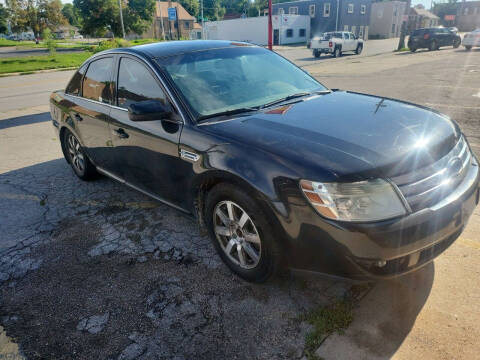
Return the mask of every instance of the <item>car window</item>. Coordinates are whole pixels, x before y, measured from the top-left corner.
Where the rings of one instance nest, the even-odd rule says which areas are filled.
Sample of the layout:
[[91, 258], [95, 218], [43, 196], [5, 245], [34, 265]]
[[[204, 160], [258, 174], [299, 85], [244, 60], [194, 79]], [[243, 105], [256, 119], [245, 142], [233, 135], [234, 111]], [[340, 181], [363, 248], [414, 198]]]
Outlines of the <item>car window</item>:
[[84, 65], [75, 73], [70, 82], [67, 86], [65, 91], [67, 94], [74, 95], [79, 95], [81, 92], [81, 84], [83, 76], [87, 67], [88, 66]]
[[347, 40], [351, 39], [350, 38], [350, 34], [346, 33], [344, 33], [344, 38]]
[[144, 65], [137, 61], [129, 58], [122, 58], [120, 62], [118, 79], [117, 102], [117, 106], [127, 109], [130, 104], [142, 101], [151, 100], [158, 100], [166, 103], [166, 95], [158, 83], [153, 76]]
[[101, 58], [103, 59], [96, 60], [90, 63], [89, 67], [83, 81], [82, 92], [82, 96], [88, 99], [110, 104], [112, 99], [112, 92], [111, 73], [113, 65], [113, 58]]
[[261, 48], [245, 46], [241, 47], [192, 52], [156, 60], [161, 63], [193, 110], [199, 117], [207, 116], [224, 111], [248, 107], [260, 106], [287, 96], [300, 93], [325, 90], [323, 86], [303, 71], [275, 53]]

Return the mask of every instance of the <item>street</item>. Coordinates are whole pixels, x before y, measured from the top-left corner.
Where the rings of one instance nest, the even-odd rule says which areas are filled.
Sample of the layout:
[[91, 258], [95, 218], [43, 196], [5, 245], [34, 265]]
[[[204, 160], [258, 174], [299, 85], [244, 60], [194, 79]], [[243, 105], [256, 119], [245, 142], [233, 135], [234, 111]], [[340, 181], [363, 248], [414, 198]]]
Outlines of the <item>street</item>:
[[[266, 284], [249, 284], [235, 277], [221, 261], [207, 236], [200, 232], [195, 221], [179, 212], [105, 177], [91, 183], [78, 180], [64, 159], [50, 120], [48, 98], [51, 91], [65, 87], [73, 71], [54, 72], [0, 78], [0, 323], [13, 344], [17, 344], [28, 359], [301, 359], [304, 355], [304, 339], [311, 326], [299, 320], [308, 309], [337, 302], [352, 290], [352, 283], [319, 276], [306, 277], [286, 274]], [[343, 335], [332, 334], [320, 346], [316, 354], [325, 359], [474, 359], [480, 351], [480, 207], [477, 207], [467, 227], [457, 241], [435, 261], [417, 272], [394, 280], [371, 284], [353, 312], [353, 322]], [[480, 48], [470, 52], [449, 47], [438, 51], [394, 52], [398, 39], [368, 42], [361, 56], [350, 55], [337, 59], [326, 57], [315, 59], [306, 47], [278, 48], [278, 52], [306, 70], [326, 86], [394, 98], [430, 107], [446, 114], [459, 123], [476, 155], [480, 156]]]

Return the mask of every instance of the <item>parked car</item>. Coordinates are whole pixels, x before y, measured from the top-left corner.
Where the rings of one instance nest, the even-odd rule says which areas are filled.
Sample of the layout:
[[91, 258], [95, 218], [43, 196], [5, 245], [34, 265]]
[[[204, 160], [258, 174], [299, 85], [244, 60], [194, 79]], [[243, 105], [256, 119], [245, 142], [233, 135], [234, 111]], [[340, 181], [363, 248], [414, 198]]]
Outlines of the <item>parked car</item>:
[[461, 43], [461, 37], [455, 33], [446, 28], [439, 27], [437, 28], [423, 28], [415, 30], [409, 37], [408, 44], [410, 51], [414, 52], [418, 49], [422, 48], [426, 48], [431, 51], [436, 50], [443, 46], [452, 46], [457, 49]]
[[449, 27], [448, 29], [449, 31], [454, 33], [458, 33], [458, 28], [456, 27]]
[[201, 226], [206, 228], [219, 255], [236, 274], [249, 281], [265, 281], [284, 264], [294, 269], [312, 270], [345, 277], [365, 279], [386, 278], [410, 272], [425, 265], [451, 245], [460, 234], [479, 200], [479, 167], [466, 139], [455, 122], [434, 110], [397, 100], [352, 92], [330, 90], [284, 58], [261, 47], [237, 42], [196, 40], [158, 43], [101, 52], [88, 59], [73, 76], [65, 90], [56, 91], [50, 96], [51, 116], [66, 159], [79, 179], [92, 180], [100, 173], [195, 217]]
[[322, 35], [323, 36], [312, 38], [310, 46], [312, 50], [313, 54], [316, 58], [320, 57], [322, 53], [330, 54], [334, 57], [339, 57], [345, 52], [352, 51], [359, 55], [363, 49], [363, 40], [359, 38], [352, 33], [348, 32], [329, 32]]
[[464, 35], [463, 41], [462, 43], [466, 50], [468, 51], [472, 49], [472, 47], [480, 47], [480, 28]]
[[83, 39], [83, 35], [79, 34], [77, 34], [72, 38], [77, 39]]

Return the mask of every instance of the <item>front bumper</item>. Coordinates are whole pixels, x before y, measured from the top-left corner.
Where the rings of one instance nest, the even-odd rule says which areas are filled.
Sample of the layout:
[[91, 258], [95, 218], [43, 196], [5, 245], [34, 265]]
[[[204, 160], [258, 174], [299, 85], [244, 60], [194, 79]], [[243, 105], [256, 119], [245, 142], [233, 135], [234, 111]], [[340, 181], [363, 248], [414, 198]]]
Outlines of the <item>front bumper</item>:
[[[480, 191], [479, 185], [480, 175], [478, 164], [474, 159], [465, 178], [452, 193], [436, 205], [397, 219], [371, 223], [351, 223], [330, 221], [320, 218], [310, 206], [306, 207], [292, 204], [292, 215], [296, 218], [285, 224], [289, 238], [288, 242], [291, 268], [321, 272], [348, 278], [361, 279], [390, 278], [410, 272], [427, 264], [450, 246], [460, 235], [479, 201]], [[295, 223], [299, 224], [296, 230]]]

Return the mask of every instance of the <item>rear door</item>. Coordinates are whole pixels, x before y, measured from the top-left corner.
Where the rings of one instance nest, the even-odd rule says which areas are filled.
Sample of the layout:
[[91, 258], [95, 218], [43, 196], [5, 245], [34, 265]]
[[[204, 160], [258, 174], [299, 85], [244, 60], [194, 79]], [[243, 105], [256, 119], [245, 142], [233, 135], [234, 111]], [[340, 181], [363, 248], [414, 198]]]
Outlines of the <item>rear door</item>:
[[[187, 163], [179, 158], [179, 139], [183, 125], [181, 116], [168, 97], [164, 88], [148, 65], [141, 60], [133, 56], [121, 55], [118, 60], [117, 68], [115, 105], [111, 114], [112, 119], [111, 130], [115, 152], [115, 172], [132, 185], [142, 190], [175, 204], [180, 204], [184, 196], [185, 189], [178, 189], [178, 184], [185, 173], [184, 168]], [[130, 104], [147, 100], [158, 100], [164, 103], [169, 103], [175, 111], [167, 118], [150, 121], [136, 122], [130, 120], [128, 109]]]
[[[113, 101], [113, 88], [112, 81], [114, 62], [114, 56], [105, 56], [94, 60], [79, 70], [75, 76], [80, 77], [76, 80], [81, 81], [81, 88], [77, 90], [67, 88], [66, 90], [68, 99], [71, 103], [69, 114], [71, 121], [70, 125], [74, 128], [76, 133], [90, 158], [91, 158], [97, 166], [106, 167], [109, 161], [111, 146], [111, 141], [109, 125], [110, 106]], [[73, 78], [71, 83], [75, 83]]]

